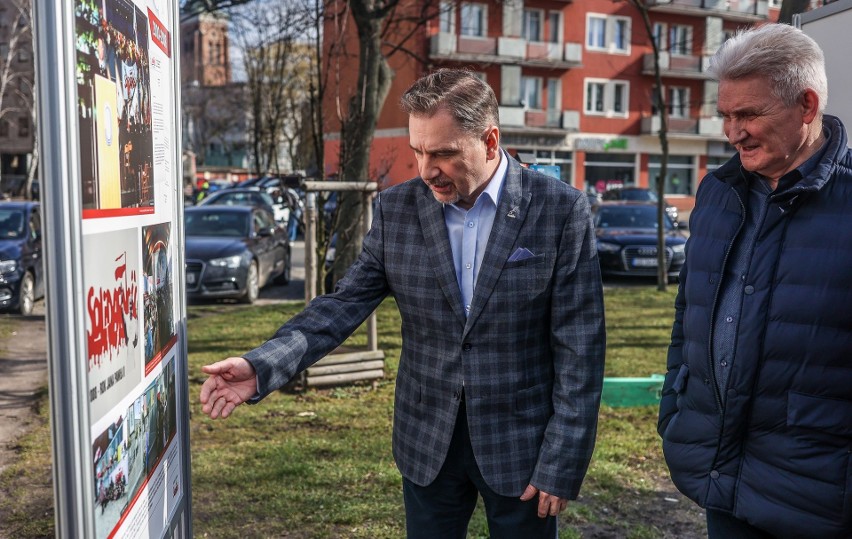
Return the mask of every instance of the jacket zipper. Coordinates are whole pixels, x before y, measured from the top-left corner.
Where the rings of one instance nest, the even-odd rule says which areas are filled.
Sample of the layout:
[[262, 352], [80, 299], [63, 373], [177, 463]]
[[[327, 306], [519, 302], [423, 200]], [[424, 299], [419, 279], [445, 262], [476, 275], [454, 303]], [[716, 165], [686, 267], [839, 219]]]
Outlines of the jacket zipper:
[[724, 404], [722, 400], [716, 376], [713, 355], [713, 350], [714, 324], [716, 308], [726, 265], [736, 239], [742, 230], [746, 219], [746, 209], [741, 197], [735, 188], [732, 185], [730, 188], [734, 193], [741, 207], [741, 221], [726, 250], [725, 254], [717, 281], [710, 316], [710, 321], [711, 325], [708, 342], [708, 355], [711, 379], [713, 386], [713, 390], [720, 418], [724, 418]]

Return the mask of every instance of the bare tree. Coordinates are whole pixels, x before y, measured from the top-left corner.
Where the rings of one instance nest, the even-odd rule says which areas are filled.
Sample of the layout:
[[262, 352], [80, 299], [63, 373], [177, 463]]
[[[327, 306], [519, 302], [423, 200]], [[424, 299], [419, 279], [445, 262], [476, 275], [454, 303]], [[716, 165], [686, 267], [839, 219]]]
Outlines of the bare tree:
[[664, 94], [661, 74], [659, 45], [650, 19], [648, 6], [645, 0], [629, 0], [641, 14], [646, 34], [652, 45], [655, 83], [652, 99], [660, 116], [660, 125], [658, 133], [661, 149], [661, 157], [659, 175], [656, 180], [657, 208], [657, 290], [664, 291], [668, 288], [668, 275], [666, 259], [665, 225], [666, 219], [664, 195], [669, 153], [668, 134], [668, 108]]
[[[188, 149], [195, 153], [199, 165], [207, 164], [207, 150], [213, 144], [218, 144], [229, 159], [234, 158], [243, 148], [243, 135], [246, 127], [243, 113], [247, 102], [243, 85], [235, 82], [224, 86], [200, 86], [193, 84], [185, 85], [182, 94], [182, 109], [184, 120], [184, 132]], [[233, 165], [238, 163], [228, 163]]]
[[250, 116], [249, 123], [249, 135], [254, 172], [259, 175], [269, 172], [280, 173], [282, 169], [281, 157], [285, 145], [289, 147], [286, 155], [292, 155], [293, 151], [288, 139], [294, 137], [302, 118], [298, 113], [309, 96], [305, 79], [312, 74], [312, 63], [304, 57], [311, 51], [302, 41], [305, 36], [305, 28], [310, 26], [311, 13], [298, 4], [280, 0], [256, 0], [252, 3], [234, 12], [234, 26], [236, 33], [236, 42], [241, 51]]
[[26, 118], [30, 128], [28, 136], [32, 138], [34, 146], [31, 158], [27, 166], [24, 189], [27, 198], [32, 198], [32, 184], [36, 171], [38, 151], [35, 132], [37, 124], [34, 78], [32, 67], [33, 52], [32, 33], [32, 6], [29, 0], [7, 0], [6, 4], [8, 13], [4, 15], [6, 29], [0, 37], [3, 42], [0, 48], [0, 122], [5, 122], [8, 127], [10, 117]]
[[[425, 22], [438, 16], [440, 10], [436, 2], [430, 1], [402, 6], [398, 0], [331, 0], [326, 6], [331, 31], [326, 33], [325, 39], [331, 41], [325, 45], [334, 64], [328, 67], [336, 75], [346, 66], [358, 65], [357, 81], [349, 97], [347, 107], [342, 105], [345, 95], [338, 95], [338, 119], [340, 126], [339, 179], [343, 181], [366, 181], [369, 177], [370, 151], [378, 118], [389, 92], [394, 74], [387, 60], [396, 53], [407, 54], [425, 65], [425, 61], [407, 48], [406, 44]], [[338, 237], [333, 271], [335, 277], [341, 276], [358, 255], [363, 239], [358, 225], [364, 210], [360, 193], [341, 193], [334, 227]], [[351, 41], [348, 37], [351, 31], [357, 32], [358, 50], [353, 52], [347, 48]], [[340, 91], [339, 79], [334, 86]], [[356, 28], [350, 28], [353, 21]]]

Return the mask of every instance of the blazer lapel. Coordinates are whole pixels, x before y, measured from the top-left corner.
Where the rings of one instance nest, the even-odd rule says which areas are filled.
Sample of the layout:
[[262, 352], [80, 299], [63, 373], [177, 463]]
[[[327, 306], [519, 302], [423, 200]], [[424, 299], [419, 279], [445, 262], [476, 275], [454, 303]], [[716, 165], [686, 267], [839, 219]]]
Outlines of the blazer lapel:
[[521, 167], [514, 159], [509, 158], [507, 174], [482, 263], [475, 286], [470, 312], [467, 318], [465, 329], [465, 335], [482, 311], [496, 284], [504, 264], [508, 257], [528, 212], [532, 193], [524, 185]]
[[417, 201], [418, 214], [428, 252], [432, 253], [432, 258], [435, 262], [434, 268], [438, 282], [450, 306], [460, 322], [464, 323], [465, 319], [459, 286], [454, 266], [452, 251], [443, 211], [443, 204], [434, 199], [430, 191], [427, 187], [420, 192]]

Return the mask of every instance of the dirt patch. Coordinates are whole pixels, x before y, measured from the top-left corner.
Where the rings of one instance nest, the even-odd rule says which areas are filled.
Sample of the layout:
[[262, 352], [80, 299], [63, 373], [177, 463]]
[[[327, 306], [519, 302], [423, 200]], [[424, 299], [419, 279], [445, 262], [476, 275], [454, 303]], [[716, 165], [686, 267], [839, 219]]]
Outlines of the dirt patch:
[[705, 511], [693, 502], [678, 492], [668, 477], [659, 477], [656, 482], [654, 491], [624, 490], [614, 503], [604, 503], [592, 496], [582, 494], [574, 503], [583, 507], [583, 511], [594, 516], [583, 522], [574, 521], [569, 524], [577, 529], [583, 539], [607, 539], [627, 537], [665, 539], [703, 539], [707, 537]]
[[11, 328], [12, 334], [0, 343], [0, 472], [4, 469], [14, 456], [13, 444], [16, 439], [27, 431], [35, 416], [34, 405], [47, 386], [47, 362], [44, 302], [36, 303], [37, 309], [33, 315], [24, 317], [4, 314], [0, 315], [5, 318], [4, 324]]

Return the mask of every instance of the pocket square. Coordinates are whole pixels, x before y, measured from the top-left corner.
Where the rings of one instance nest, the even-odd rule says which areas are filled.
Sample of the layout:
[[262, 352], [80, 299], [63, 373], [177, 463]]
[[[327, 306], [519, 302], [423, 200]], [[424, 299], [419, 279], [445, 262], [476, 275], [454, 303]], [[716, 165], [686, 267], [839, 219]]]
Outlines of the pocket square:
[[512, 254], [509, 258], [507, 262], [513, 262], [522, 261], [531, 258], [535, 257], [534, 253], [523, 247], [519, 247]]

